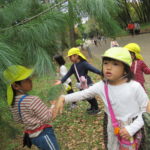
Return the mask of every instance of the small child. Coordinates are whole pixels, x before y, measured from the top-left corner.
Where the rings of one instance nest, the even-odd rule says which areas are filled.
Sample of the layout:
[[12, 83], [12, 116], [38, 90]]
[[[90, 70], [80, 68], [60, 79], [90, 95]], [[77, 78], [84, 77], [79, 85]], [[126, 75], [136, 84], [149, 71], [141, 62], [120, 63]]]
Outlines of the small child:
[[115, 40], [114, 40], [110, 42], [110, 47], [119, 47], [119, 45], [117, 41]]
[[[66, 75], [68, 71], [65, 65], [65, 61], [63, 57], [61, 55], [57, 55], [55, 56], [54, 57], [55, 62], [56, 61], [60, 68], [59, 69], [59, 73], [61, 78], [62, 78]], [[68, 95], [69, 94], [74, 92], [72, 88], [72, 83], [70, 78], [68, 78], [63, 84]], [[73, 109], [77, 106], [76, 102], [73, 102], [70, 107], [72, 109]]]
[[[57, 85], [63, 83], [73, 74], [75, 75], [77, 82], [77, 88], [79, 88], [79, 90], [83, 90], [82, 89], [80, 82], [80, 79], [78, 78], [83, 77], [87, 80], [88, 87], [89, 85], [90, 87], [93, 83], [89, 75], [88, 76], [88, 71], [94, 72], [95, 73], [101, 75], [101, 72], [97, 69], [88, 63], [86, 58], [80, 51], [80, 49], [76, 48], [71, 48], [68, 52], [68, 57], [69, 57], [71, 62], [73, 63], [71, 67], [67, 73], [61, 80], [56, 82], [55, 85]], [[86, 100], [90, 103], [91, 107], [87, 109], [88, 114], [93, 115], [100, 113], [100, 109], [98, 108], [98, 104], [96, 99], [93, 97], [92, 99], [88, 99]]]
[[140, 83], [143, 87], [145, 90], [144, 84], [145, 80], [144, 78], [144, 74], [142, 73], [149, 74], [150, 74], [150, 68], [148, 68], [148, 67], [143, 60], [143, 58], [141, 54], [140, 53], [141, 49], [139, 45], [135, 43], [130, 43], [124, 46], [124, 47], [128, 49], [130, 53], [132, 58], [132, 62], [131, 69], [134, 74], [134, 79]]
[[52, 105], [50, 109], [44, 104], [40, 98], [36, 96], [28, 95], [27, 93], [32, 90], [32, 81], [31, 76], [33, 72], [33, 69], [30, 69], [23, 66], [18, 65], [14, 65], [9, 67], [5, 70], [3, 74], [6, 81], [7, 87], [7, 100], [12, 112], [14, 120], [24, 125], [25, 126], [24, 145], [25, 146], [26, 144], [29, 148], [33, 144], [42, 150], [59, 150], [59, 147], [52, 126], [48, 124], [50, 120], [53, 116], [54, 109], [54, 105]]
[[[102, 57], [102, 62], [103, 80], [95, 84], [87, 89], [71, 94], [60, 97], [57, 103], [55, 116], [58, 112], [62, 112], [63, 106], [65, 102], [67, 103], [69, 102], [80, 101], [84, 99], [96, 97], [94, 96], [97, 95], [101, 97], [104, 104], [105, 108], [108, 118], [107, 129], [108, 139], [107, 148], [105, 149], [112, 150], [119, 150], [123, 147], [127, 150], [138, 150], [142, 137], [141, 133], [141, 129], [144, 125], [142, 117], [142, 113], [146, 111], [146, 108], [149, 101], [149, 98], [140, 84], [132, 79], [133, 75], [130, 68], [132, 61], [130, 54], [125, 48], [118, 47], [114, 47], [107, 50]], [[136, 140], [136, 143], [132, 142]], [[111, 107], [113, 109], [110, 109], [110, 105]], [[112, 114], [114, 115], [112, 118]]]

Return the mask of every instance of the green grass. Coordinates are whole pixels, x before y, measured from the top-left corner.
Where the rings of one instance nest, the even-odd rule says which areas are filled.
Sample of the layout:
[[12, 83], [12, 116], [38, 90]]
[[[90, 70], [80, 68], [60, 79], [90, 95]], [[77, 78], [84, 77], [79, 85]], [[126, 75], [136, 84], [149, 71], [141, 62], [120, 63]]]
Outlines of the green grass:
[[142, 24], [141, 27], [141, 32], [146, 33], [146, 32], [150, 32], [150, 23], [145, 23], [147, 24]]
[[91, 116], [89, 115], [85, 112], [88, 105], [86, 101], [81, 101], [83, 102], [78, 102], [78, 107], [75, 109], [69, 112], [67, 108], [65, 109], [63, 114], [57, 118], [55, 122], [53, 123], [54, 125], [58, 140], [61, 146], [61, 149], [64, 150], [81, 150], [79, 149], [86, 150], [104, 150], [103, 140], [102, 131], [103, 131], [102, 127], [102, 123], [103, 113], [100, 115]]
[[141, 29], [150, 28], [150, 23], [145, 23], [147, 24], [142, 24], [141, 27]]

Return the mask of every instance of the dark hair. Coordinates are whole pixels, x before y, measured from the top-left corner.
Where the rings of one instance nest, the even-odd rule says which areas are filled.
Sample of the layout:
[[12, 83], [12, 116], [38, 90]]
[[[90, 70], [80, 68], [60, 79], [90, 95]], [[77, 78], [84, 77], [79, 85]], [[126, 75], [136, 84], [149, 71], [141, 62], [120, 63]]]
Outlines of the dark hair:
[[131, 56], [132, 54], [134, 56], [134, 60], [138, 59], [136, 57], [136, 56], [135, 52], [129, 51]]
[[[133, 79], [134, 79], [134, 75], [130, 68], [131, 67], [126, 64], [122, 62], [122, 63], [124, 66], [124, 71], [127, 73], [126, 78], [128, 79], [127, 82], [128, 82]], [[103, 62], [106, 61], [115, 61], [117, 60], [107, 57], [103, 57], [102, 62], [102, 66], [103, 64]], [[102, 79], [104, 79], [103, 70], [103, 66], [102, 69]], [[119, 61], [118, 59], [117, 61]], [[120, 60], [120, 62], [121, 62], [121, 61]]]
[[53, 57], [54, 59], [58, 64], [60, 66], [65, 64], [65, 62], [64, 58], [60, 55], [57, 55]]
[[82, 58], [82, 57], [78, 55], [81, 62], [82, 61], [86, 61], [86, 60]]
[[[16, 95], [16, 91], [15, 88], [14, 90], [12, 86], [13, 94], [13, 100], [11, 106], [13, 106], [15, 101], [15, 98], [14, 98]], [[13, 82], [19, 85], [21, 85], [21, 81], [15, 81], [17, 82]]]
[[78, 56], [78, 57], [80, 61], [81, 62], [86, 61], [88, 61], [82, 58], [82, 57], [77, 54], [72, 55], [70, 56], [76, 56], [74, 55]]

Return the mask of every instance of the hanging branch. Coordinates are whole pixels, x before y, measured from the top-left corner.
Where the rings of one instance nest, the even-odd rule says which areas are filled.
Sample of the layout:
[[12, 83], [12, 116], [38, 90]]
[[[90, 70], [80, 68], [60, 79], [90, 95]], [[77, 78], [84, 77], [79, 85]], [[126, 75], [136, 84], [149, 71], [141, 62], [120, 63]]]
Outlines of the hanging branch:
[[9, 27], [5, 28], [1, 30], [0, 31], [0, 32], [5, 31], [17, 26], [22, 25], [33, 20], [34, 19], [46, 13], [50, 10], [53, 9], [58, 6], [68, 1], [69, 0], [65, 0], [61, 2], [60, 2], [57, 4], [51, 7], [50, 7], [42, 12], [41, 12], [38, 14], [29, 18], [23, 20], [16, 24]]

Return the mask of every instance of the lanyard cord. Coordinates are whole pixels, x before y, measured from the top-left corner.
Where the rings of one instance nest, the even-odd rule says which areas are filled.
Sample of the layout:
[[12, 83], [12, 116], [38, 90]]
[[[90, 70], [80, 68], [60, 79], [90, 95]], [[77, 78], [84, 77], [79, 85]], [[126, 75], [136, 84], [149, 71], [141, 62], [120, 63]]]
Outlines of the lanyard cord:
[[25, 95], [23, 95], [20, 99], [18, 103], [18, 110], [20, 118], [22, 119], [21, 112], [20, 105], [24, 98], [28, 96], [27, 94]]

